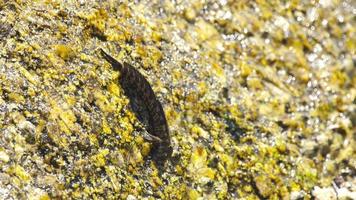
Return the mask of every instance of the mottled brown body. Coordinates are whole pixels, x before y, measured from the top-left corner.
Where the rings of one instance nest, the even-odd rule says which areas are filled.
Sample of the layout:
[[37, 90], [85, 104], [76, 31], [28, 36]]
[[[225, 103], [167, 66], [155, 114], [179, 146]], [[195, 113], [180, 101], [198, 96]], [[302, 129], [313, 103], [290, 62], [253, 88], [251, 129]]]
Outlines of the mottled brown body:
[[172, 153], [172, 148], [170, 142], [169, 130], [163, 108], [161, 104], [157, 99], [149, 83], [142, 74], [133, 67], [126, 63], [122, 64], [117, 61], [112, 57], [102, 50], [101, 51], [103, 57], [112, 65], [115, 70], [120, 71], [120, 77], [119, 81], [123, 89], [128, 96], [135, 96], [138, 100], [143, 108], [148, 114], [148, 133], [154, 136], [157, 139], [152, 140], [153, 144], [153, 148], [151, 151], [151, 155], [154, 160], [158, 163], [162, 163], [170, 157]]

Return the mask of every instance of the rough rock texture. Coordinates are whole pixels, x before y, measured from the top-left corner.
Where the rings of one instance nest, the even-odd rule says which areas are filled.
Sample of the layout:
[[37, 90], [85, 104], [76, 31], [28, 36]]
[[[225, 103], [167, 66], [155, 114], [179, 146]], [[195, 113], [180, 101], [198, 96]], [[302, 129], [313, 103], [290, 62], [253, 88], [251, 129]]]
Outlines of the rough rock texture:
[[[161, 1], [153, 0], [135, 1], [65, 1], [47, 0], [32, 1], [18, 0], [0, 2], [0, 199], [119, 199], [188, 199], [231, 199], [242, 198], [251, 199], [266, 198], [275, 199], [322, 198], [323, 190], [328, 197], [356, 198], [356, 110], [356, 56], [356, 6], [353, 0], [287, 1], [244, 0], [196, 1]], [[152, 144], [145, 140], [145, 130], [132, 111], [129, 102], [117, 80], [119, 74], [98, 54], [98, 48], [102, 48], [119, 60], [128, 62], [146, 76], [163, 105], [168, 120], [173, 148], [173, 158], [162, 167], [158, 167], [148, 157]]]

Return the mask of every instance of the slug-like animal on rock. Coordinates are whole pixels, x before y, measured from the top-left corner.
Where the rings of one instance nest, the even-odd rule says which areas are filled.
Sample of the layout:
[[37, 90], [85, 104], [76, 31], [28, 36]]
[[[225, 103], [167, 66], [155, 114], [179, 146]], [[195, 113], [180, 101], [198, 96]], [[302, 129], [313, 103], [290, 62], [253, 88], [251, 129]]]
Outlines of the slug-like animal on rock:
[[[163, 108], [161, 104], [158, 100], [148, 81], [146, 79], [141, 73], [132, 66], [126, 63], [122, 64], [109, 55], [104, 50], [100, 49], [103, 57], [112, 65], [113, 69], [119, 71], [120, 75], [119, 82], [125, 93], [129, 98], [130, 102], [138, 102], [140, 109], [145, 111], [147, 113], [148, 119], [147, 118], [148, 124], [147, 131], [149, 134], [150, 141], [153, 143], [153, 147], [151, 150], [150, 155], [156, 163], [161, 164], [171, 157], [172, 149], [170, 141], [170, 137], [167, 122]], [[139, 120], [143, 118], [137, 115], [137, 117]], [[139, 112], [134, 114], [139, 115]]]

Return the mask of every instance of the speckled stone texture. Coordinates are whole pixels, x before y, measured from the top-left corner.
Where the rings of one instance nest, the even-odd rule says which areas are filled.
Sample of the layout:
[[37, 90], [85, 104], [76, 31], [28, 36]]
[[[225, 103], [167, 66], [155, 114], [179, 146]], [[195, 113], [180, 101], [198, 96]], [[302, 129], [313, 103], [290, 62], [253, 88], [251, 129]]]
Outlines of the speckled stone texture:
[[[287, 1], [246, 0], [184, 1], [152, 0], [135, 1], [9, 0], [0, 0], [0, 199], [242, 199], [266, 199], [356, 198], [356, 111], [356, 6], [353, 0]], [[133, 110], [118, 80], [121, 75], [100, 56], [100, 47], [118, 60], [131, 64], [149, 81], [166, 114], [173, 150], [172, 158], [159, 167], [148, 157], [154, 144], [147, 140], [147, 131]]]

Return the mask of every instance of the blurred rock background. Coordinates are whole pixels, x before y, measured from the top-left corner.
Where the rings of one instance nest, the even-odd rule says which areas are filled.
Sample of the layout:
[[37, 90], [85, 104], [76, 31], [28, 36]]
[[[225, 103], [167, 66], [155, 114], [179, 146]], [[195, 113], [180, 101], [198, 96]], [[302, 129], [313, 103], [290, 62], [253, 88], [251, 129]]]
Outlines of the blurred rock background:
[[[7, 199], [150, 199], [257, 199], [261, 198], [278, 199], [348, 199], [356, 198], [356, 127], [356, 66], [356, 2], [351, 0], [289, 1], [242, 0], [188, 1], [145, 0], [141, 1], [113, 1], [0, 0], [0, 199]], [[167, 117], [174, 150], [172, 159], [161, 169], [147, 157], [152, 144], [144, 139], [144, 129], [130, 108], [128, 99], [117, 82], [119, 75], [98, 53], [98, 48], [102, 48], [119, 60], [128, 62], [147, 77], [163, 106]]]

